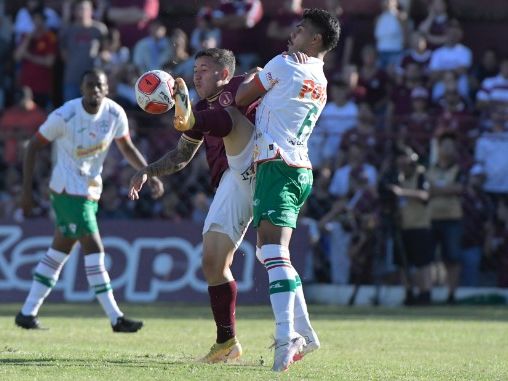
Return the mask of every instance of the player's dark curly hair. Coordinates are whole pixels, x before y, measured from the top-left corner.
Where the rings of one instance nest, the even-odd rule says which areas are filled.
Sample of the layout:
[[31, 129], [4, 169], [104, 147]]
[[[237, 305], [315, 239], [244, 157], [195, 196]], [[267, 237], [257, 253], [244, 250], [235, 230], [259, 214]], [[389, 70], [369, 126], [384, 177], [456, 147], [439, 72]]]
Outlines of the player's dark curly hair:
[[308, 20], [322, 37], [323, 50], [328, 51], [336, 47], [339, 40], [340, 32], [340, 25], [338, 19], [324, 9], [311, 8], [313, 9], [305, 9], [303, 15], [303, 20]]
[[229, 72], [231, 77], [233, 76], [235, 71], [236, 63], [235, 57], [232, 51], [226, 49], [214, 48], [208, 48], [210, 49], [205, 49], [197, 52], [195, 56], [195, 60], [201, 57], [209, 57], [213, 59], [217, 64], [224, 68], [227, 68]]

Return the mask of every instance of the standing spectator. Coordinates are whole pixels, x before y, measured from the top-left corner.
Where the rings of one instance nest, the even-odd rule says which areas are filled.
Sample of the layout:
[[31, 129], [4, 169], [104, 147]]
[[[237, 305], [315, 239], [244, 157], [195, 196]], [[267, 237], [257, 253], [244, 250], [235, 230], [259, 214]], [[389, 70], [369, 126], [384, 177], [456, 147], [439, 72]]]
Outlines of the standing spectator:
[[[398, 220], [395, 238], [395, 255], [396, 262], [401, 268], [406, 287], [405, 305], [419, 304], [421, 305], [430, 304], [432, 281], [430, 265], [433, 259], [432, 245], [431, 221], [428, 207], [429, 187], [423, 166], [418, 165], [418, 155], [408, 147], [400, 147], [396, 153], [396, 158], [398, 173], [396, 183], [389, 187], [397, 198]], [[418, 288], [418, 296], [414, 298], [413, 287]], [[417, 268], [411, 277], [412, 267]]]
[[294, 31], [295, 26], [301, 19], [303, 13], [302, 0], [284, 0], [283, 5], [269, 23], [266, 34], [270, 43], [270, 50], [275, 54], [279, 54], [282, 52], [287, 50], [287, 43], [290, 38], [290, 34]]
[[410, 41], [410, 48], [402, 57], [400, 64], [399, 70], [405, 70], [409, 64], [417, 64], [420, 68], [422, 74], [427, 75], [431, 57], [432, 51], [428, 49], [427, 45], [427, 41], [425, 37], [421, 32], [416, 31], [412, 33]]
[[44, 21], [47, 28], [55, 32], [59, 30], [61, 26], [61, 19], [57, 12], [51, 8], [44, 5], [44, 0], [28, 0], [25, 7], [20, 8], [16, 15], [14, 27], [15, 39], [16, 44], [20, 42], [23, 35], [32, 33], [36, 27], [33, 18], [33, 12], [37, 10], [37, 13], [42, 12], [44, 16]]
[[423, 33], [430, 45], [431, 50], [443, 45], [446, 41], [446, 31], [449, 21], [447, 10], [447, 4], [446, 0], [432, 0], [427, 17], [420, 25], [418, 29]]
[[373, 46], [367, 45], [362, 50], [361, 56], [362, 58], [362, 65], [359, 74], [358, 86], [362, 88], [364, 93], [362, 100], [368, 103], [372, 108], [376, 115], [384, 113], [387, 105], [387, 99], [389, 79], [385, 71], [377, 66], [377, 53]]
[[461, 264], [462, 262], [461, 283], [464, 286], [474, 287], [478, 285], [478, 281], [481, 261], [483, 254], [483, 248], [486, 243], [486, 237], [488, 228], [493, 216], [493, 206], [489, 199], [486, 195], [482, 188], [485, 181], [485, 172], [482, 165], [477, 163], [470, 169], [466, 188], [462, 197], [463, 221], [464, 235], [463, 233]]
[[494, 49], [487, 49], [482, 53], [480, 61], [474, 70], [473, 79], [476, 85], [475, 88], [476, 88], [487, 78], [494, 77], [498, 74], [499, 70], [499, 59], [497, 51]]
[[491, 130], [483, 133], [476, 141], [475, 150], [475, 161], [479, 163], [483, 164], [486, 174], [486, 180], [483, 189], [495, 198], [502, 196], [508, 196], [508, 138], [508, 130], [506, 127], [506, 116], [496, 111], [492, 116], [493, 125]]
[[0, 119], [0, 132], [5, 136], [4, 145], [4, 161], [9, 164], [14, 165], [18, 164], [23, 143], [36, 132], [38, 127], [43, 123], [47, 115], [45, 111], [39, 107], [33, 100], [33, 93], [29, 87], [23, 87], [16, 92], [15, 98], [16, 104], [6, 109], [3, 113]]
[[237, 58], [237, 62], [241, 72], [246, 72], [256, 65], [260, 58], [257, 52], [264, 50], [259, 45], [259, 29], [258, 25], [263, 15], [263, 7], [260, 0], [222, 0], [219, 6], [212, 13], [212, 23], [221, 29], [222, 39], [222, 48], [232, 50], [235, 54]]
[[63, 92], [64, 100], [66, 101], [80, 96], [80, 84], [82, 75], [88, 70], [93, 68], [95, 58], [99, 55], [101, 43], [107, 34], [107, 29], [105, 25], [92, 19], [93, 10], [91, 1], [87, 0], [80, 0], [75, 4], [74, 13], [75, 19], [73, 23], [64, 28], [60, 36], [60, 42], [61, 52], [65, 67], [64, 72], [64, 85]]
[[339, 151], [342, 135], [347, 131], [356, 126], [358, 117], [358, 108], [355, 102], [350, 97], [350, 89], [347, 83], [339, 78], [330, 82], [330, 93], [331, 99], [326, 105], [318, 121], [316, 130], [309, 139], [309, 152], [312, 162], [315, 167], [326, 166], [331, 166]]
[[419, 65], [415, 63], [409, 63], [403, 72], [402, 83], [399, 83], [393, 86], [389, 99], [388, 115], [395, 119], [399, 118], [402, 116], [407, 116], [411, 111], [411, 94], [414, 89], [423, 86], [423, 79], [422, 72]]
[[12, 24], [9, 17], [4, 13], [3, 4], [0, 4], [0, 109], [4, 109], [7, 88], [11, 86], [11, 79], [8, 73], [12, 56], [12, 49], [11, 45], [12, 35]]
[[462, 238], [462, 223], [463, 213], [461, 203], [461, 196], [463, 191], [462, 174], [458, 163], [457, 140], [454, 134], [447, 133], [441, 135], [438, 139], [438, 160], [436, 164], [431, 166], [428, 173], [428, 178], [430, 185], [430, 198], [429, 205], [432, 222], [432, 229], [436, 251], [439, 249], [440, 256], [446, 267], [447, 273], [448, 294], [447, 303], [455, 304], [455, 291], [459, 283], [460, 275], [461, 246]]
[[14, 54], [16, 61], [21, 62], [20, 74], [19, 82], [21, 86], [28, 86], [33, 92], [34, 101], [42, 108], [50, 108], [51, 99], [53, 88], [53, 66], [57, 51], [57, 44], [56, 35], [51, 31], [47, 29], [45, 22], [45, 16], [42, 10], [34, 10], [31, 15], [35, 27], [32, 32], [24, 35]]
[[421, 163], [428, 163], [430, 152], [430, 142], [434, 133], [435, 121], [428, 108], [429, 100], [429, 92], [423, 87], [417, 87], [412, 90], [411, 95], [411, 112], [407, 118], [395, 119], [400, 122], [398, 130], [398, 139], [404, 144], [412, 148], [419, 157]]
[[487, 249], [490, 255], [494, 256], [497, 270], [497, 286], [500, 287], [508, 288], [508, 197], [500, 197], [498, 200], [496, 212], [496, 225], [495, 230], [487, 240]]
[[106, 11], [106, 20], [111, 23], [119, 30], [122, 40], [122, 44], [131, 50], [140, 39], [147, 36], [150, 22], [158, 17], [159, 13], [159, 0], [111, 0], [110, 4]]
[[387, 69], [388, 67], [398, 65], [404, 45], [404, 28], [402, 23], [405, 22], [405, 15], [398, 10], [398, 0], [383, 0], [382, 5], [383, 11], [376, 21], [375, 30], [376, 45], [379, 58], [379, 63], [382, 69]]
[[331, 56], [340, 57], [340, 62], [337, 57], [338, 69], [343, 70], [346, 66], [350, 65], [353, 53], [354, 43], [354, 27], [355, 23], [354, 21], [341, 5], [341, 0], [326, 0], [325, 2], [327, 10], [338, 18], [341, 27], [340, 34], [340, 39], [336, 48], [330, 52], [327, 56]]
[[[190, 45], [192, 53], [194, 53], [200, 50], [208, 48], [216, 48], [220, 47], [221, 43], [221, 33], [220, 29], [212, 25], [212, 9], [208, 7], [202, 7], [198, 12], [196, 18], [196, 26], [191, 33], [190, 41]], [[206, 41], [211, 41], [211, 40], [215, 41], [214, 46], [210, 46]]]
[[469, 95], [469, 89], [467, 72], [472, 63], [472, 54], [470, 49], [464, 45], [460, 43], [463, 33], [461, 27], [457, 20], [451, 20], [446, 30], [446, 40], [445, 45], [435, 50], [432, 55], [429, 67], [430, 72], [433, 83], [438, 83], [443, 80], [444, 74], [449, 71], [453, 71], [458, 79], [459, 93]]
[[487, 106], [499, 106], [508, 111], [508, 56], [502, 59], [499, 72], [497, 76], [487, 78], [481, 83], [481, 87], [476, 96], [477, 103], [477, 107], [481, 109]]
[[157, 19], [151, 22], [149, 28], [150, 34], [136, 43], [133, 53], [133, 61], [140, 74], [150, 70], [161, 69], [171, 58], [174, 52], [169, 39], [166, 35], [167, 30], [163, 23]]

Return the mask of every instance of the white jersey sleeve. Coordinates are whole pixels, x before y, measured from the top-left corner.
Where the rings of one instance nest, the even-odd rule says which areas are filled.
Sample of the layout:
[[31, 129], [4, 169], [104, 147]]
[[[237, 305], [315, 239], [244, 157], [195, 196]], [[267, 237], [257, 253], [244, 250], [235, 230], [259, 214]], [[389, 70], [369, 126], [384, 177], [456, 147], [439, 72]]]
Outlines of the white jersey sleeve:
[[264, 88], [268, 91], [278, 84], [284, 83], [289, 79], [291, 75], [291, 71], [288, 67], [287, 60], [288, 58], [282, 55], [278, 55], [268, 62], [263, 69], [258, 73], [258, 77], [260, 81]]
[[64, 119], [57, 109], [49, 115], [47, 119], [39, 128], [38, 132], [47, 140], [51, 142], [64, 135], [65, 127], [65, 123]]
[[126, 114], [123, 108], [119, 107], [114, 111], [118, 112], [117, 126], [116, 133], [114, 137], [116, 139], [117, 139], [129, 136], [129, 132], [128, 119]]

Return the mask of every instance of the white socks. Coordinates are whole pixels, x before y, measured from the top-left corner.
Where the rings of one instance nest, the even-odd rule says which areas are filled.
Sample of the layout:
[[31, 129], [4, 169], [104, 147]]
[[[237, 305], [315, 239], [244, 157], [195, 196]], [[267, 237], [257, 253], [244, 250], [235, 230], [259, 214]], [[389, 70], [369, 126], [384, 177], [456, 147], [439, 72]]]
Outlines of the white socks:
[[295, 294], [296, 285], [293, 268], [290, 261], [288, 248], [280, 245], [263, 245], [261, 249], [261, 255], [264, 265], [268, 272], [270, 299], [276, 322], [276, 328], [275, 337], [277, 341], [286, 341], [295, 337], [294, 324], [294, 316]]
[[94, 291], [96, 296], [112, 324], [116, 324], [117, 318], [123, 316], [114, 298], [110, 282], [109, 276], [105, 268], [104, 261], [105, 253], [95, 253], [91, 254], [85, 255], [85, 268], [86, 274], [89, 284]]
[[21, 310], [22, 315], [27, 315], [36, 316], [44, 300], [49, 294], [57, 281], [62, 268], [68, 258], [68, 254], [49, 248], [47, 252], [35, 268], [34, 273], [33, 280], [30, 291]]

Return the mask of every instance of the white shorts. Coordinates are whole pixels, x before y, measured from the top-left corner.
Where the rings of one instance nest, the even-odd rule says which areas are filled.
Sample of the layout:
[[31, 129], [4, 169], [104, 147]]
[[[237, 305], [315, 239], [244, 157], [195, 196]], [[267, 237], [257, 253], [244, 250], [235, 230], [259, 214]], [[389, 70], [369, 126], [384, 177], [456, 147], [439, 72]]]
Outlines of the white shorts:
[[240, 246], [246, 231], [252, 220], [252, 211], [253, 189], [254, 176], [250, 169], [252, 165], [252, 150], [254, 141], [253, 136], [248, 145], [239, 155], [233, 156], [228, 156], [228, 163], [230, 168], [224, 172], [220, 181], [208, 213], [204, 223], [203, 234], [212, 231], [226, 234], [232, 241], [237, 249]]

